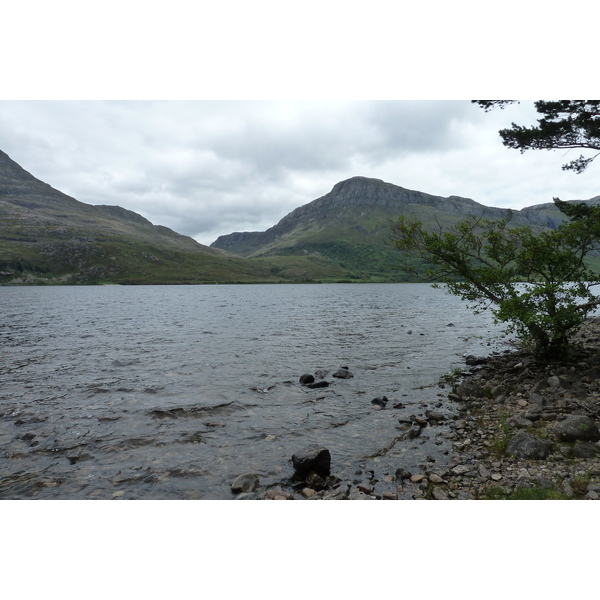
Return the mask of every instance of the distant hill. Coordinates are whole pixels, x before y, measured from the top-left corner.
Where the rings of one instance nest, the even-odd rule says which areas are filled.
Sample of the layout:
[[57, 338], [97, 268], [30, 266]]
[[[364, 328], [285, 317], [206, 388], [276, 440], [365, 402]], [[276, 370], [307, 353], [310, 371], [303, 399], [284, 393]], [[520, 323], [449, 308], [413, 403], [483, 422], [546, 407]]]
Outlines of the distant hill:
[[[454, 196], [445, 198], [403, 188], [377, 179], [354, 177], [336, 184], [328, 194], [292, 211], [278, 223], [264, 232], [239, 232], [221, 236], [209, 247], [160, 225], [155, 225], [140, 215], [118, 206], [94, 206], [80, 202], [37, 179], [0, 150], [0, 284], [177, 284], [249, 282], [382, 282], [419, 280], [418, 276], [403, 270], [403, 256], [389, 241], [392, 223], [401, 215], [421, 220], [426, 227], [449, 226], [471, 215], [494, 219], [506, 217], [507, 210], [482, 205], [471, 199]], [[513, 223], [554, 229], [564, 218], [552, 202], [514, 212]], [[600, 202], [600, 196], [589, 201]]]
[[[377, 179], [362, 177], [353, 177], [334, 186], [328, 194], [294, 210], [265, 232], [238, 232], [219, 237], [211, 246], [247, 257], [254, 261], [277, 265], [278, 273], [284, 275], [290, 271], [300, 275], [303, 266], [307, 277], [313, 263], [320, 262], [321, 272], [328, 265], [335, 277], [345, 277], [350, 280], [391, 281], [407, 281], [414, 277], [402, 270], [402, 257], [396, 248], [389, 243], [392, 222], [396, 221], [399, 215], [421, 220], [425, 227], [450, 226], [470, 215], [481, 216], [487, 219], [505, 218], [508, 210], [484, 206], [470, 199], [457, 196], [441, 197], [403, 188]], [[565, 217], [550, 203], [513, 212], [512, 224], [536, 226], [542, 228], [555, 228]]]
[[163, 226], [154, 225], [139, 214], [117, 206], [93, 206], [77, 201], [37, 179], [0, 150], [0, 284], [64, 283], [71, 284], [117, 283], [142, 284], [271, 281], [277, 280], [269, 269], [240, 257], [198, 243]]

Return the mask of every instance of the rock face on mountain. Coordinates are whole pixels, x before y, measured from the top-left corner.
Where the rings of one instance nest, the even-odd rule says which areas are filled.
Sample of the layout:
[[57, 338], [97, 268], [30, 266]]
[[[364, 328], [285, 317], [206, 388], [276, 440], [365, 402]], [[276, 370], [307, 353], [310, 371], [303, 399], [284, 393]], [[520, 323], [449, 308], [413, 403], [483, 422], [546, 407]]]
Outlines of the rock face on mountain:
[[[403, 270], [401, 256], [389, 241], [392, 232], [391, 225], [400, 215], [421, 221], [426, 228], [450, 227], [470, 216], [493, 220], [505, 218], [510, 214], [507, 209], [488, 207], [467, 198], [456, 196], [442, 197], [407, 189], [376, 179], [361, 177], [354, 177], [335, 185], [328, 194], [292, 211], [275, 225], [263, 232], [237, 232], [219, 237], [211, 246], [254, 259], [286, 260], [315, 257], [348, 269], [351, 279], [366, 280], [375, 277], [382, 281], [398, 280], [407, 281], [412, 276]], [[556, 228], [565, 218], [552, 203], [512, 211], [511, 224], [541, 228]]]
[[[237, 232], [219, 237], [211, 246], [246, 256], [272, 254], [295, 245], [300, 239], [313, 237], [314, 229], [324, 233], [321, 237], [328, 238], [327, 227], [331, 232], [336, 224], [346, 224], [356, 231], [362, 231], [367, 235], [376, 233], [382, 224], [389, 228], [388, 220], [417, 207], [426, 207], [430, 209], [464, 215], [475, 212], [479, 213], [483, 211], [490, 218], [500, 218], [506, 213], [500, 209], [489, 209], [471, 200], [457, 197], [443, 198], [407, 189], [375, 179], [363, 177], [354, 177], [335, 185], [328, 194], [294, 210], [265, 232]], [[365, 227], [366, 221], [372, 223], [375, 216], [375, 229]], [[299, 234], [290, 239], [292, 231]]]
[[37, 179], [0, 150], [0, 284], [48, 283], [195, 283], [218, 281], [272, 280], [271, 274], [262, 267], [257, 268], [241, 258], [229, 256], [222, 251], [206, 247], [165, 227], [154, 225], [139, 214], [117, 206], [93, 206], [80, 202]]
[[[402, 215], [418, 218], [425, 223], [437, 219], [443, 224], [451, 224], [470, 215], [481, 216], [487, 219], [501, 219], [507, 216], [507, 209], [488, 207], [469, 199], [457, 196], [441, 197], [403, 188], [377, 179], [362, 177], [353, 177], [334, 186], [328, 194], [294, 210], [265, 232], [237, 232], [219, 237], [211, 246], [246, 256], [257, 256], [289, 253], [292, 247], [298, 248], [318, 242], [323, 245], [332, 240], [331, 233], [338, 235], [340, 224], [348, 231], [362, 233], [366, 241], [373, 242], [373, 236], [389, 237], [390, 220]], [[535, 207], [521, 211], [512, 211], [515, 223], [554, 227], [563, 219], [552, 203], [539, 210]]]
[[[419, 281], [419, 277], [405, 270], [402, 256], [389, 241], [393, 224], [400, 215], [420, 220], [425, 227], [450, 227], [470, 215], [494, 220], [507, 217], [507, 209], [487, 207], [470, 199], [457, 196], [441, 197], [403, 188], [378, 179], [355, 177], [336, 184], [328, 194], [294, 210], [265, 232], [238, 232], [220, 237], [208, 248], [163, 226], [154, 225], [139, 214], [118, 206], [93, 206], [77, 201], [37, 179], [0, 151], [0, 284], [55, 283], [173, 283], [317, 281]], [[512, 212], [514, 225], [531, 225], [543, 228], [555, 228], [565, 217], [550, 203]]]

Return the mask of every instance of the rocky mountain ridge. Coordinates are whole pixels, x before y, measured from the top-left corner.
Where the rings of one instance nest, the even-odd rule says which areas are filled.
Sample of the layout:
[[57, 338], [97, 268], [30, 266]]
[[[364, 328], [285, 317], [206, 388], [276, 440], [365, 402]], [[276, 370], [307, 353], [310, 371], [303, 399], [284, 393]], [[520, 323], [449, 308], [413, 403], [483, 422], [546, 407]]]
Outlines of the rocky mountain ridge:
[[[366, 282], [419, 281], [419, 276], [404, 270], [403, 258], [390, 241], [393, 222], [401, 215], [420, 220], [425, 227], [452, 226], [469, 215], [493, 219], [505, 218], [508, 210], [485, 206], [471, 199], [458, 196], [441, 197], [405, 188], [369, 177], [354, 177], [336, 184], [329, 193], [293, 210], [265, 232], [237, 232], [219, 237], [209, 248], [166, 227], [153, 224], [142, 216], [119, 206], [94, 206], [80, 202], [37, 179], [0, 151], [0, 284], [57, 283], [159, 283], [359, 281]], [[553, 229], [565, 218], [551, 202], [513, 212], [513, 224]], [[588, 202], [600, 202], [599, 196]]]
[[[421, 220], [425, 227], [450, 226], [471, 215], [493, 220], [505, 218], [509, 213], [508, 209], [485, 206], [471, 199], [458, 196], [441, 197], [405, 188], [376, 179], [364, 177], [354, 177], [336, 184], [329, 193], [292, 211], [272, 227], [263, 232], [237, 232], [219, 237], [211, 246], [254, 259], [291, 256], [319, 256], [347, 266], [360, 278], [375, 273], [383, 279], [391, 273], [402, 269], [398, 252], [389, 242], [391, 224], [400, 215]], [[555, 229], [565, 218], [552, 203], [512, 211], [512, 224]]]

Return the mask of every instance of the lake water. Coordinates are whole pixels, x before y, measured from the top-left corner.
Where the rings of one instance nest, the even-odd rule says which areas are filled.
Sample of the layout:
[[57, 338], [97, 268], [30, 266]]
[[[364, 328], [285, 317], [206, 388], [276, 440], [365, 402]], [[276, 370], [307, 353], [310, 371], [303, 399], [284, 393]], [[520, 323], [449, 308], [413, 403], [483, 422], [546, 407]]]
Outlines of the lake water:
[[[428, 435], [416, 440], [402, 440], [399, 420], [431, 408], [453, 411], [438, 384], [441, 376], [464, 363], [465, 354], [489, 354], [503, 336], [489, 314], [473, 315], [460, 300], [424, 284], [324, 285], [122, 286], [82, 287], [0, 287], [0, 498], [79, 499], [230, 499], [233, 478], [249, 471], [259, 475], [262, 491], [271, 486], [289, 487], [292, 454], [313, 443], [328, 447], [332, 456], [332, 474], [350, 482], [359, 470], [372, 469], [376, 474], [378, 492], [396, 487], [391, 477], [399, 466], [414, 470], [427, 456], [442, 463], [448, 455], [449, 443], [442, 435]], [[298, 384], [300, 375], [328, 370], [329, 388], [309, 389]], [[333, 379], [332, 374], [343, 365], [355, 375], [349, 379]], [[370, 400], [385, 395], [390, 400], [384, 410], [376, 410]]]

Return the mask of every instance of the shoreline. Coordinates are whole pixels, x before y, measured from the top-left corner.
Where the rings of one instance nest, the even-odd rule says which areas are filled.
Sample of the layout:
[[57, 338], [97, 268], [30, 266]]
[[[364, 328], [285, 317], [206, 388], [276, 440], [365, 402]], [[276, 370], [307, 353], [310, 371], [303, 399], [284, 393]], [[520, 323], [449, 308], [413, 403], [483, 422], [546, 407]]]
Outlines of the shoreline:
[[429, 490], [433, 496], [444, 497], [444, 492], [455, 491], [460, 499], [600, 499], [600, 446], [598, 430], [600, 411], [600, 318], [591, 318], [572, 336], [577, 348], [568, 362], [550, 364], [537, 361], [525, 351], [517, 350], [487, 359], [483, 366], [464, 378], [449, 398], [455, 401], [461, 417], [454, 422], [452, 464], [445, 476], [445, 490], [440, 486]]
[[[269, 489], [263, 499], [360, 500], [364, 499], [403, 500], [535, 500], [600, 499], [600, 327], [600, 317], [588, 319], [573, 337], [576, 349], [568, 362], [543, 363], [519, 348], [476, 360], [477, 365], [439, 385], [449, 401], [441, 411], [446, 414], [444, 420], [432, 411], [424, 418], [416, 417], [407, 433], [417, 425], [425, 432], [447, 439], [452, 444], [445, 464], [430, 462], [419, 465], [421, 472], [411, 473], [400, 467], [387, 475], [387, 491], [379, 492], [368, 481], [348, 483], [330, 476], [321, 489], [314, 490], [309, 485], [293, 494], [280, 489]], [[365, 474], [372, 473], [367, 465]]]

